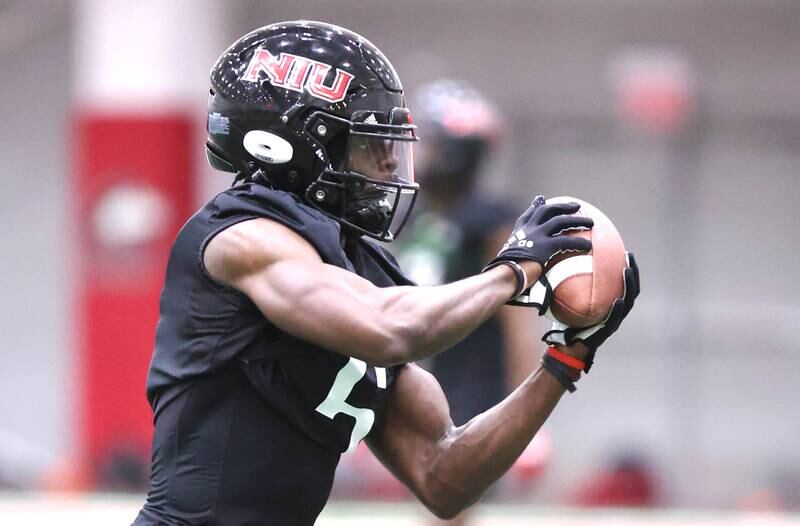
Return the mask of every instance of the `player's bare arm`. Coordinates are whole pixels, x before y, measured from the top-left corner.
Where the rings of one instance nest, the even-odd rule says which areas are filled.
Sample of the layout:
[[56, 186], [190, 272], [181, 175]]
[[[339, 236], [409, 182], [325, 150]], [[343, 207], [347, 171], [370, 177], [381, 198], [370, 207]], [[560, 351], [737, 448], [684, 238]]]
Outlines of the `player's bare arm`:
[[549, 416], [566, 389], [572, 390], [582, 371], [588, 373], [598, 349], [618, 328], [633, 306], [640, 289], [638, 268], [633, 256], [628, 254], [629, 267], [624, 270], [624, 294], [614, 304], [607, 318], [595, 326], [580, 330], [548, 331], [543, 338], [550, 346], [542, 359], [542, 366], [532, 373], [502, 402], [459, 427], [454, 426], [450, 417], [448, 404], [435, 378], [415, 365], [404, 366], [397, 378], [383, 418], [367, 438], [368, 444], [379, 459], [402, 481], [409, 487], [428, 508], [441, 518], [452, 518], [479, 499], [489, 486], [511, 467]]
[[553, 255], [565, 251], [589, 251], [592, 245], [588, 240], [564, 236], [565, 232], [579, 228], [591, 228], [593, 220], [570, 215], [579, 209], [577, 202], [548, 205], [540, 195], [517, 221], [511, 238], [484, 273], [454, 283], [433, 287], [377, 287], [359, 276], [323, 262], [312, 246], [294, 231], [274, 221], [262, 218], [241, 222], [226, 229], [212, 239], [204, 251], [204, 264], [212, 277], [246, 294], [277, 327], [295, 336], [330, 350], [361, 359], [373, 365], [388, 366], [422, 359], [447, 349], [489, 318], [501, 306], [524, 291], [539, 278], [544, 265]]
[[[323, 262], [313, 247], [298, 234], [288, 228], [268, 219], [255, 219], [232, 226], [214, 237], [205, 250], [204, 263], [212, 277], [245, 293], [274, 324], [295, 336], [331, 350], [358, 358], [375, 365], [386, 366], [413, 361], [432, 355], [450, 347], [486, 320], [513, 295], [517, 279], [511, 268], [501, 265], [481, 274], [447, 285], [432, 287], [396, 287], [380, 288], [355, 274]], [[538, 279], [542, 267], [536, 262], [523, 262], [529, 284]]]
[[[511, 467], [545, 421], [565, 391], [562, 384], [541, 368], [532, 373], [504, 401], [459, 427], [455, 427], [450, 418], [448, 404], [435, 378], [414, 364], [402, 368], [389, 400], [385, 416], [368, 438], [368, 444], [377, 457], [434, 513], [441, 518], [451, 518], [479, 499], [489, 486]], [[580, 343], [573, 348], [563, 350], [580, 358], [588, 352]]]

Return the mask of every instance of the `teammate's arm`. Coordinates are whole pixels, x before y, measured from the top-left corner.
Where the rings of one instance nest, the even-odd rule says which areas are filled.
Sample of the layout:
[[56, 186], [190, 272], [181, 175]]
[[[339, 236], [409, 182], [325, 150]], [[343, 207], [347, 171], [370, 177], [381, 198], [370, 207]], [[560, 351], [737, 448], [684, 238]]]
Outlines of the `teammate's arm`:
[[[402, 368], [394, 383], [384, 416], [366, 440], [375, 455], [434, 513], [441, 518], [451, 518], [479, 499], [486, 489], [511, 467], [545, 421], [566, 389], [555, 378], [541, 368], [530, 374], [521, 385], [499, 404], [459, 427], [453, 425], [445, 396], [434, 377], [417, 366], [412, 364]], [[580, 344], [562, 350], [580, 358], [589, 351]]]

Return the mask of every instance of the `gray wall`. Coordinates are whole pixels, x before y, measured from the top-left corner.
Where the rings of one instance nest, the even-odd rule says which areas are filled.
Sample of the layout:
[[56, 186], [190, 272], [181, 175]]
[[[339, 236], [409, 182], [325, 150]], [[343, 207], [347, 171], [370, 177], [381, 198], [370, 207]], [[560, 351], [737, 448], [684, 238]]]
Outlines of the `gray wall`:
[[[644, 295], [622, 334], [603, 349], [596, 368], [560, 406], [550, 422], [557, 457], [541, 490], [543, 500], [559, 498], [576, 478], [622, 448], [634, 448], [651, 456], [674, 503], [732, 506], [737, 495], [769, 482], [779, 470], [800, 470], [799, 419], [792, 401], [799, 393], [792, 377], [800, 365], [793, 330], [800, 316], [800, 249], [795, 245], [800, 218], [795, 206], [800, 193], [800, 68], [800, 3], [785, 1], [511, 1], [318, 1], [303, 5], [287, 0], [232, 2], [227, 32], [231, 40], [248, 29], [278, 20], [309, 17], [346, 25], [376, 42], [393, 61], [409, 91], [432, 77], [453, 76], [467, 79], [497, 100], [512, 129], [487, 182], [488, 189], [521, 188], [520, 194], [575, 195], [599, 205], [613, 218], [642, 266]], [[0, 398], [19, 402], [0, 404], [0, 421], [6, 427], [57, 453], [67, 451], [71, 363], [68, 356], [67, 253], [64, 233], [68, 160], [69, 17], [64, 16], [47, 37], [1, 50], [5, 125], [0, 130], [0, 150], [4, 168], [2, 202], [5, 291], [0, 319], [3, 336]], [[696, 71], [699, 119], [689, 134], [675, 140], [643, 136], [622, 126], [614, 115], [608, 68], [619, 52], [635, 46], [675, 49], [690, 59]]]
[[7, 471], [25, 473], [27, 466], [38, 467], [51, 461], [67, 451], [71, 438], [71, 384], [74, 371], [68, 352], [70, 335], [67, 315], [70, 261], [66, 227], [68, 223], [67, 196], [69, 161], [69, 115], [71, 48], [71, 31], [66, 9], [36, 6], [29, 9], [11, 4], [0, 8], [2, 88], [0, 108], [4, 123], [0, 128], [0, 163], [2, 167], [0, 199], [0, 244], [3, 248], [0, 263], [3, 291], [0, 301], [0, 398], [0, 480]]

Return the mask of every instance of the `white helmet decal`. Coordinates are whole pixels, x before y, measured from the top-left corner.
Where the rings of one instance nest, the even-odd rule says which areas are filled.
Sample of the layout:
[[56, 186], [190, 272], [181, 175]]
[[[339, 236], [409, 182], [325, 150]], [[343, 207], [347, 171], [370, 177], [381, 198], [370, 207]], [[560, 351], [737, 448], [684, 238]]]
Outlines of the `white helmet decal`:
[[312, 95], [331, 103], [342, 101], [345, 97], [350, 83], [354, 79], [354, 75], [336, 67], [336, 75], [330, 86], [326, 86], [324, 82], [332, 66], [315, 60], [297, 55], [281, 52], [277, 57], [266, 49], [256, 49], [241, 79], [248, 82], [260, 82], [259, 73], [266, 73], [268, 80], [272, 85], [302, 93], [304, 89]]
[[243, 145], [246, 151], [258, 160], [272, 164], [284, 164], [291, 160], [293, 156], [293, 148], [291, 144], [281, 137], [270, 132], [262, 130], [251, 130], [243, 137]]

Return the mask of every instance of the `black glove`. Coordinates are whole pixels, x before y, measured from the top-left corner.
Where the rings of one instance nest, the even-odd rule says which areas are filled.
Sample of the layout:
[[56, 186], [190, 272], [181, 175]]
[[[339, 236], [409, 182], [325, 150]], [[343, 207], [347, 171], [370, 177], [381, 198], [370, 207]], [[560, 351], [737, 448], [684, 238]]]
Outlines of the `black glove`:
[[[577, 203], [546, 204], [543, 196], [539, 195], [533, 201], [531, 205], [516, 221], [511, 235], [498, 254], [484, 269], [484, 271], [501, 264], [513, 263], [529, 260], [539, 263], [543, 269], [548, 261], [555, 255], [565, 252], [587, 252], [591, 250], [591, 242], [586, 239], [562, 235], [566, 230], [589, 229], [593, 226], [592, 218], [570, 215], [578, 211], [581, 206]], [[525, 277], [518, 265], [515, 265], [518, 278], [522, 277], [522, 282], [513, 296], [512, 300], [521, 294], [526, 288], [524, 282]]]
[[587, 346], [590, 351], [585, 363], [584, 371], [588, 373], [592, 365], [597, 348], [605, 342], [619, 327], [624, 319], [633, 307], [636, 298], [640, 292], [639, 272], [633, 253], [627, 253], [628, 267], [623, 271], [624, 285], [623, 297], [615, 300], [609, 313], [604, 321], [596, 325], [586, 328], [577, 328], [569, 327], [557, 321], [553, 322], [551, 330], [545, 333], [542, 340], [551, 345], [571, 345], [576, 342], [581, 342]]

